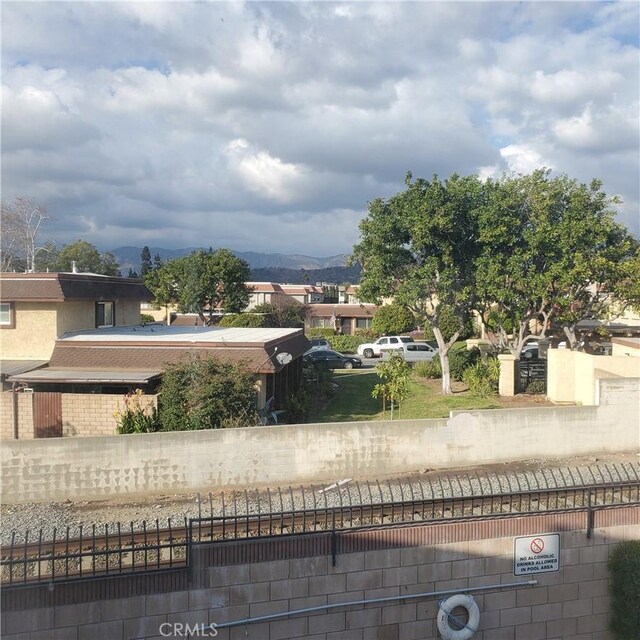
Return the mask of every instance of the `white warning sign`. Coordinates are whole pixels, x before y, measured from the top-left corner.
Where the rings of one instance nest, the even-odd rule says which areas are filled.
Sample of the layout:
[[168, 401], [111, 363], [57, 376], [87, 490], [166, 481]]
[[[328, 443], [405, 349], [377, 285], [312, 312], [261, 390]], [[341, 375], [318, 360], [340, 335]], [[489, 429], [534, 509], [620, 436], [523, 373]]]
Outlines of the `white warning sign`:
[[514, 575], [528, 575], [537, 573], [559, 571], [560, 543], [560, 536], [557, 534], [549, 534], [515, 538], [514, 549]]

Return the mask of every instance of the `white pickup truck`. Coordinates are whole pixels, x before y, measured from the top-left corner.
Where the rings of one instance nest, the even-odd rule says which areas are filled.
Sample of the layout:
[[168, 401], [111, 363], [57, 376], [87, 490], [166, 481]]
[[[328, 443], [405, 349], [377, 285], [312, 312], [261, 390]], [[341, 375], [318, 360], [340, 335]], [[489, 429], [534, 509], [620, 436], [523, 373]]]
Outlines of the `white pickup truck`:
[[438, 355], [439, 350], [424, 342], [412, 342], [403, 344], [399, 349], [390, 350], [382, 349], [382, 360], [387, 360], [393, 355], [398, 355], [403, 358], [406, 362], [412, 363], [417, 362], [431, 361]]
[[409, 336], [384, 336], [372, 343], [367, 343], [359, 345], [357, 349], [357, 353], [365, 358], [380, 357], [383, 350], [397, 349], [401, 348], [403, 344], [407, 343], [414, 342], [413, 338]]

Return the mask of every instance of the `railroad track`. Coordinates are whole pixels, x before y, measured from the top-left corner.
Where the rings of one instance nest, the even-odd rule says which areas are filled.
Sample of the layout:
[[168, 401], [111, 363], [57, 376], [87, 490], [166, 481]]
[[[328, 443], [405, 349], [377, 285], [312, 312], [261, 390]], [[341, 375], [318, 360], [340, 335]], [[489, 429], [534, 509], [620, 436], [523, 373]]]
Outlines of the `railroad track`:
[[474, 496], [432, 498], [375, 504], [362, 504], [289, 511], [186, 519], [178, 526], [160, 526], [159, 521], [136, 529], [131, 525], [128, 530], [120, 524], [89, 529], [72, 538], [68, 527], [59, 537], [54, 529], [52, 540], [43, 540], [42, 531], [31, 541], [28, 531], [23, 540], [17, 541], [14, 533], [10, 544], [0, 548], [0, 582], [6, 586], [77, 579], [83, 577], [147, 571], [186, 566], [190, 545], [233, 540], [252, 539], [317, 532], [337, 532], [395, 524], [503, 517], [526, 514], [610, 508], [640, 504], [640, 480], [626, 482], [544, 489]]

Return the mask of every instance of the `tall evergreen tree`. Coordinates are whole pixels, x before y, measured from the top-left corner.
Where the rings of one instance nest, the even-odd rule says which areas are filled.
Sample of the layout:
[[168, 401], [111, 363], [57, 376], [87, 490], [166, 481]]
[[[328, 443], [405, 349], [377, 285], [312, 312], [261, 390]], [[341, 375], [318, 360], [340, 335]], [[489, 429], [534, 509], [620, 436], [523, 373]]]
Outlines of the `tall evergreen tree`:
[[140, 272], [142, 278], [153, 268], [152, 264], [151, 255], [149, 247], [145, 245], [142, 250], [140, 258], [141, 260], [141, 268]]

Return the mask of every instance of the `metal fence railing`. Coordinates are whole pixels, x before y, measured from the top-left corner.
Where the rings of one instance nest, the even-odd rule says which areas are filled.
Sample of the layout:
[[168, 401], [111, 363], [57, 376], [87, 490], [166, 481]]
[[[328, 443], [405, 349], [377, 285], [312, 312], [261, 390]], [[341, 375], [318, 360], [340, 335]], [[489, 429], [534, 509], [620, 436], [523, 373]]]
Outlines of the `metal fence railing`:
[[[551, 475], [538, 482], [510, 477], [508, 483], [498, 475], [445, 476], [415, 484], [356, 483], [349, 489], [339, 483], [330, 487], [294, 493], [294, 489], [263, 493], [244, 492], [220, 499], [218, 515], [213, 497], [209, 497], [209, 514], [202, 514], [205, 501], [199, 500], [198, 515], [162, 525], [158, 520], [138, 526], [117, 524], [87, 529], [56, 531], [48, 537], [43, 531], [27, 531], [21, 536], [13, 533], [9, 542], [1, 547], [0, 580], [4, 587], [75, 580], [88, 577], [156, 571], [188, 566], [191, 546], [199, 544], [350, 530], [415, 523], [429, 523], [575, 511], [586, 511], [588, 536], [595, 510], [640, 504], [640, 464], [614, 467], [610, 465], [594, 470]], [[331, 498], [327, 497], [328, 490], [334, 491]], [[574, 481], [591, 480], [588, 484]]]

